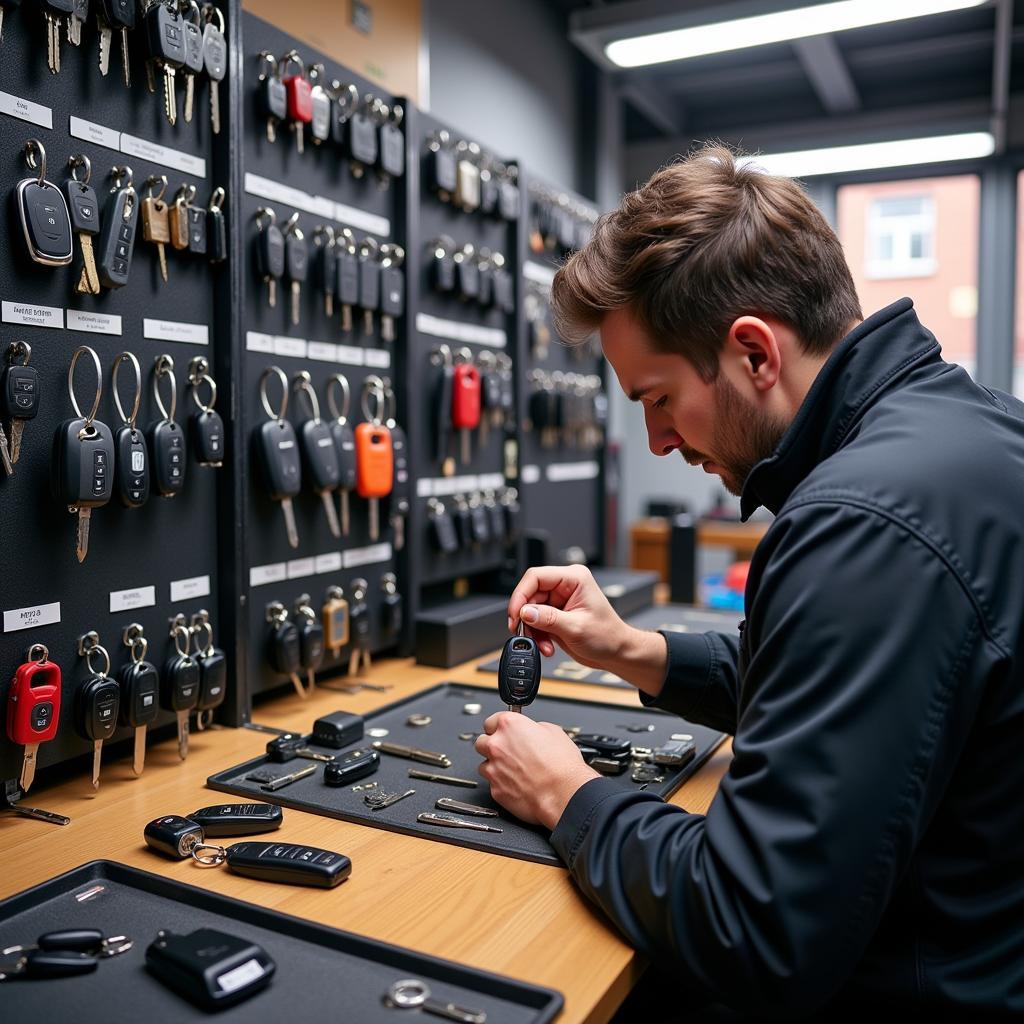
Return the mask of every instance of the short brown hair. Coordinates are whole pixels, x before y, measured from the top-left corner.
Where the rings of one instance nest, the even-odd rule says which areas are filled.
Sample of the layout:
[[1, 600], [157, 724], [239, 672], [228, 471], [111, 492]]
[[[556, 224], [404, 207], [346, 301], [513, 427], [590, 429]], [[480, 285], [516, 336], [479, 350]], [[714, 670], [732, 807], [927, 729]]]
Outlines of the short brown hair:
[[852, 321], [862, 319], [858, 296], [838, 238], [813, 202], [795, 180], [767, 174], [753, 166], [738, 166], [735, 153], [720, 145], [705, 145], [688, 157], [660, 169], [641, 189], [625, 195], [619, 208], [599, 219], [592, 238], [556, 274], [551, 293], [557, 331], [568, 340], [578, 340], [596, 331], [607, 312], [629, 306], [659, 351], [683, 354], [707, 381], [717, 376], [719, 352], [732, 322], [743, 314], [770, 316], [786, 324], [800, 337], [805, 352], [826, 353], [843, 337]]

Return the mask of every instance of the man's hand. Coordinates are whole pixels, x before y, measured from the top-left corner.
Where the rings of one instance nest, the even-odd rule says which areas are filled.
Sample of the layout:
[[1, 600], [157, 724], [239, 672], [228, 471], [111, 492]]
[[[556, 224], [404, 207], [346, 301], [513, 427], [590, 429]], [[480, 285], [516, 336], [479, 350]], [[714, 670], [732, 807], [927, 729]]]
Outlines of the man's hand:
[[488, 717], [484, 723], [485, 734], [476, 738], [475, 749], [485, 759], [478, 771], [489, 784], [493, 798], [518, 818], [530, 824], [541, 824], [550, 830], [554, 828], [574, 793], [589, 780], [601, 776], [583, 762], [580, 751], [560, 726], [530, 720], [520, 713], [499, 712]]
[[551, 658], [555, 651], [555, 642], [576, 661], [586, 666], [612, 672], [629, 681], [649, 695], [656, 696], [662, 688], [667, 666], [667, 649], [665, 639], [657, 633], [637, 629], [625, 623], [615, 612], [588, 568], [577, 565], [537, 567], [528, 569], [513, 592], [508, 605], [509, 629], [514, 633], [522, 620], [528, 634], [535, 639], [542, 654]]

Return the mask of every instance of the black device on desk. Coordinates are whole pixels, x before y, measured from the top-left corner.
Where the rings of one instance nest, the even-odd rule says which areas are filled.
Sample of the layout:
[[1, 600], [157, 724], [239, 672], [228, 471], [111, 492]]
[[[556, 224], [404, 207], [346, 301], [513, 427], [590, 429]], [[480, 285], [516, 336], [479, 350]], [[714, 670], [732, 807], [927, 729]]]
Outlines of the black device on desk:
[[520, 621], [519, 633], [506, 641], [500, 659], [498, 675], [499, 695], [510, 711], [519, 712], [536, 698], [540, 685], [542, 665], [540, 652], [534, 639], [525, 635]]

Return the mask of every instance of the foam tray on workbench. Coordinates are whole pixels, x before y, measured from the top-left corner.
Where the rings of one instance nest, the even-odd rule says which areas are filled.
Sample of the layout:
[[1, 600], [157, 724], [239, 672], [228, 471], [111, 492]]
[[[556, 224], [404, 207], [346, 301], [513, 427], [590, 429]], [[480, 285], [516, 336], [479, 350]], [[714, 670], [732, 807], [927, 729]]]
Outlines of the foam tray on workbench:
[[[699, 608], [678, 604], [664, 604], [647, 608], [628, 617], [626, 621], [640, 629], [698, 633], [711, 630], [729, 633], [734, 632], [743, 615], [733, 612]], [[556, 649], [555, 655], [551, 657], [542, 656], [542, 677], [562, 682], [574, 682], [623, 688], [632, 688], [630, 684], [614, 673], [582, 665]], [[477, 665], [477, 671], [497, 674], [500, 659], [494, 659]]]
[[[390, 985], [401, 978], [415, 978], [426, 982], [435, 997], [486, 1012], [487, 1024], [544, 1024], [554, 1019], [564, 1000], [558, 992], [282, 914], [111, 861], [95, 860], [0, 902], [0, 948], [32, 942], [48, 930], [97, 927], [107, 935], [125, 934], [135, 941], [130, 951], [101, 961], [96, 972], [75, 977], [41, 980], [16, 980], [2, 985], [5, 1020], [72, 1019], [78, 1024], [105, 1024], [109, 1021], [173, 1021], [208, 1016], [155, 979], [145, 968], [145, 950], [161, 929], [183, 934], [207, 926], [260, 944], [277, 964], [270, 986], [240, 1004], [216, 1012], [217, 1022], [285, 1021], [300, 1017], [330, 1021], [342, 1019], [368, 1024], [394, 1024], [405, 1016], [383, 1004], [382, 997]], [[98, 887], [98, 894], [83, 900], [83, 895]]]
[[[322, 769], [275, 792], [265, 792], [258, 783], [244, 778], [255, 769], [269, 765], [281, 776], [294, 771], [301, 761], [274, 765], [261, 756], [212, 775], [206, 783], [215, 790], [424, 838], [541, 863], [562, 864], [548, 841], [548, 830], [513, 819], [491, 799], [487, 783], [476, 773], [481, 760], [470, 740], [460, 740], [459, 733], [479, 734], [486, 716], [505, 709], [495, 690], [448, 682], [386, 706], [366, 717], [366, 727], [388, 728], [387, 740], [444, 753], [452, 760], [449, 770], [382, 753], [379, 771], [356, 784], [379, 781], [378, 788], [369, 792], [415, 790], [415, 794], [377, 812], [363, 803], [364, 793], [324, 785]], [[697, 748], [696, 759], [682, 769], [665, 771], [663, 783], [651, 783], [647, 790], [667, 797], [706, 760], [724, 738], [724, 734], [684, 722], [676, 716], [648, 709], [541, 696], [528, 709], [529, 717], [592, 733], [613, 734], [648, 747], [666, 743], [675, 732], [693, 735]], [[435, 799], [444, 796], [495, 808], [501, 817], [475, 819], [504, 829], [500, 834], [441, 828], [417, 823], [418, 813], [435, 810]], [[409, 767], [478, 781], [474, 789], [408, 778]], [[406, 723], [411, 713], [431, 716], [428, 726], [412, 726]], [[627, 772], [613, 780], [627, 790], [638, 788]], [[480, 704], [480, 713], [466, 714], [465, 704]], [[353, 749], [371, 743], [371, 736], [344, 749]], [[628, 726], [652, 726], [652, 730], [628, 732]], [[327, 753], [338, 753], [310, 742], [310, 748]]]

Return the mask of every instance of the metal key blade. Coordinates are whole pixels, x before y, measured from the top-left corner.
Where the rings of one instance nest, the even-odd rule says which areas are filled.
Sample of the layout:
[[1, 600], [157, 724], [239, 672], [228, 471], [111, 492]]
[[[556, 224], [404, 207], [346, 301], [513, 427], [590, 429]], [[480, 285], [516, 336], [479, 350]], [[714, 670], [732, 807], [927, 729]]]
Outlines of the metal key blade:
[[39, 743], [25, 744], [21, 773], [19, 780], [19, 784], [22, 792], [27, 792], [30, 788], [34, 779], [36, 768]]
[[212, 130], [215, 135], [220, 134], [221, 126], [221, 120], [219, 94], [219, 82], [215, 80], [211, 80], [210, 87], [210, 110]]
[[300, 698], [306, 699], [310, 696], [303, 684], [301, 678], [295, 672], [288, 674], [297, 693]]
[[14, 474], [14, 468], [10, 453], [7, 437], [3, 430], [2, 426], [0, 426], [0, 462], [2, 462], [5, 471], [9, 476]]
[[478, 817], [498, 817], [498, 812], [494, 809], [467, 803], [447, 797], [441, 797], [435, 803], [435, 807], [441, 810], [449, 810]]
[[341, 525], [342, 535], [348, 537], [350, 530], [350, 492], [347, 490], [341, 490], [340, 495]]
[[[321, 499], [328, 523], [330, 531], [333, 537], [340, 538], [342, 534], [331, 492], [326, 490], [321, 492]], [[13, 425], [12, 427], [12, 437], [13, 435]]]
[[467, 788], [477, 788], [477, 782], [473, 780], [427, 772], [419, 769], [411, 768], [408, 771], [408, 776], [414, 779], [449, 784], [455, 786]]
[[109, 66], [112, 36], [112, 28], [101, 21], [99, 29], [99, 69], [102, 76], [106, 77], [109, 72]]
[[195, 74], [185, 74], [185, 81], [184, 119], [187, 124], [192, 122], [194, 103], [195, 81]]
[[120, 46], [122, 62], [123, 81], [126, 88], [131, 88], [130, 62], [128, 44], [128, 30], [126, 26], [122, 26], [120, 30], [121, 41]]
[[134, 735], [133, 773], [137, 776], [141, 776], [143, 772], [144, 768], [146, 749], [146, 742], [147, 725], [143, 725], [135, 727]]
[[293, 504], [290, 497], [284, 497], [281, 501], [289, 544], [293, 548], [298, 548], [299, 542]]
[[297, 281], [291, 281], [291, 321], [293, 325], [298, 326], [301, 319], [301, 283]]
[[76, 537], [76, 551], [79, 563], [83, 563], [88, 553], [91, 512], [90, 508], [79, 507], [77, 510], [78, 515]]
[[178, 740], [178, 748], [179, 756], [182, 761], [187, 758], [189, 745], [189, 710], [180, 710], [176, 712]]
[[417, 816], [417, 821], [442, 827], [458, 828], [493, 833], [502, 833], [503, 829], [495, 827], [479, 822], [460, 819], [447, 815], [430, 812], [423, 812]]
[[375, 541], [379, 539], [379, 500], [376, 498], [369, 498], [369, 531], [370, 539]]
[[164, 95], [165, 115], [170, 125], [176, 125], [177, 115], [177, 104], [175, 88], [175, 69], [165, 64], [162, 69], [164, 81]]
[[70, 817], [62, 815], [42, 809], [18, 804], [13, 804], [10, 809], [14, 813], [18, 815], [54, 824], [63, 825], [68, 825], [71, 821]]
[[103, 740], [94, 740], [92, 783], [94, 790], [99, 788]]
[[78, 236], [81, 245], [83, 260], [82, 272], [76, 290], [80, 293], [86, 293], [99, 296], [101, 290], [92, 242], [92, 237], [84, 232], [80, 232]]

